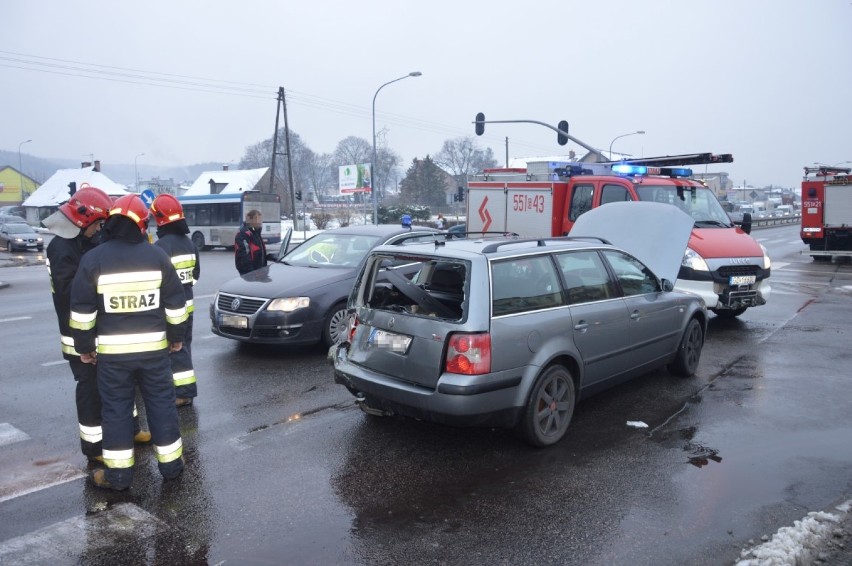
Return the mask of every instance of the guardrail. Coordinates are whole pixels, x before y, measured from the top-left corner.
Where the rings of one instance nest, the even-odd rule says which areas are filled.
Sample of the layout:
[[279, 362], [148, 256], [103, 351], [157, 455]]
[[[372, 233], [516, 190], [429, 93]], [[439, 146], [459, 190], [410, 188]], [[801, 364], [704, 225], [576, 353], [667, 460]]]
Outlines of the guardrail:
[[788, 216], [765, 218], [753, 218], [752, 223], [752, 228], [757, 228], [788, 224], [796, 224], [800, 223], [801, 215], [792, 215]]

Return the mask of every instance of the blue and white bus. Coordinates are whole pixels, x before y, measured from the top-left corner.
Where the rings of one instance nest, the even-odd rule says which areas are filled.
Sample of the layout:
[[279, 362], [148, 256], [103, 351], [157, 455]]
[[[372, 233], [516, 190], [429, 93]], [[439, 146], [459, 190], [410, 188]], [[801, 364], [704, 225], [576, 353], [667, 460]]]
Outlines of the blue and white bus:
[[234, 239], [240, 225], [249, 211], [256, 209], [260, 211], [263, 219], [262, 238], [267, 245], [280, 243], [281, 239], [280, 197], [276, 194], [264, 193], [257, 191], [246, 191], [239, 193], [186, 196], [179, 197], [190, 232], [190, 236], [198, 250], [207, 250], [216, 247], [233, 247]]

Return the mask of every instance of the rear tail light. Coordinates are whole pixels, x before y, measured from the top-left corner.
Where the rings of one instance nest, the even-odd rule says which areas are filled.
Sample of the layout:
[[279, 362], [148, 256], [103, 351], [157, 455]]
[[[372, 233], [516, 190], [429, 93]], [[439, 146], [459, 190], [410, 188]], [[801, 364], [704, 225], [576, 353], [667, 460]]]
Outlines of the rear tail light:
[[490, 334], [486, 333], [469, 334], [465, 333], [455, 333], [450, 338], [445, 363], [445, 372], [466, 375], [476, 375], [489, 373], [491, 369], [491, 343]]
[[348, 341], [352, 344], [354, 337], [358, 324], [358, 320], [356, 315], [350, 315], [348, 322]]

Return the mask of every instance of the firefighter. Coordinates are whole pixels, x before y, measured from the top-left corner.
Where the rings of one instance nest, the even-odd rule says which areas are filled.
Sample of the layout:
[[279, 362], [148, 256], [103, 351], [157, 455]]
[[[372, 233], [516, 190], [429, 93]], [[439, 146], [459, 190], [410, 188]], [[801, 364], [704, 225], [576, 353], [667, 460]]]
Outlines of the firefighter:
[[261, 234], [262, 228], [262, 215], [259, 210], [253, 209], [248, 212], [244, 222], [240, 227], [235, 237], [235, 265], [239, 273], [243, 275], [267, 265], [266, 250]]
[[160, 194], [153, 201], [150, 207], [150, 212], [156, 222], [158, 239], [155, 244], [162, 248], [170, 257], [184, 288], [188, 315], [182, 350], [169, 354], [176, 397], [176, 407], [191, 406], [197, 394], [197, 382], [191, 356], [191, 347], [194, 305], [193, 300], [193, 288], [200, 275], [200, 264], [196, 246], [188, 236], [189, 228], [185, 220], [183, 209], [177, 198], [169, 194]]
[[183, 286], [167, 254], [147, 241], [148, 209], [136, 194], [128, 194], [115, 201], [102, 231], [102, 243], [84, 256], [73, 282], [71, 292], [71, 325], [76, 349], [84, 363], [97, 364], [97, 380], [102, 402], [103, 457], [106, 468], [95, 470], [91, 476], [94, 486], [121, 491], [130, 487], [133, 475], [134, 453], [132, 411], [135, 387], [139, 386], [145, 405], [159, 470], [166, 480], [177, 478], [183, 470], [182, 446], [168, 353], [181, 350], [187, 316]]
[[46, 249], [46, 264], [50, 280], [54, 306], [59, 326], [62, 355], [69, 363], [72, 374], [76, 382], [75, 394], [81, 449], [82, 453], [91, 461], [101, 460], [101, 400], [97, 389], [96, 370], [94, 365], [82, 363], [75, 349], [71, 329], [69, 325], [71, 285], [83, 255], [96, 245], [93, 240], [99, 232], [112, 204], [110, 197], [100, 189], [89, 186], [83, 186], [55, 212], [42, 222], [55, 236]]

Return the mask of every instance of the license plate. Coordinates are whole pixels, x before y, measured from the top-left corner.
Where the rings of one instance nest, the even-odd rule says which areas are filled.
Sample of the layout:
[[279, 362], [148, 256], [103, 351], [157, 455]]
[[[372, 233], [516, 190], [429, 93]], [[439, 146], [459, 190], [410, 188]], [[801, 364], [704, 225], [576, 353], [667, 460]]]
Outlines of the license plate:
[[740, 276], [730, 276], [729, 283], [731, 286], [748, 285], [754, 284], [756, 281], [756, 276], [752, 275], [745, 276], [744, 274]]
[[35, 243], [26, 243], [27, 247], [35, 247], [38, 245]]
[[245, 329], [248, 325], [248, 318], [244, 316], [232, 315], [220, 315], [220, 326], [232, 327]]
[[368, 338], [368, 344], [377, 348], [388, 349], [396, 353], [405, 353], [410, 345], [411, 337], [389, 332], [379, 329], [373, 328]]

